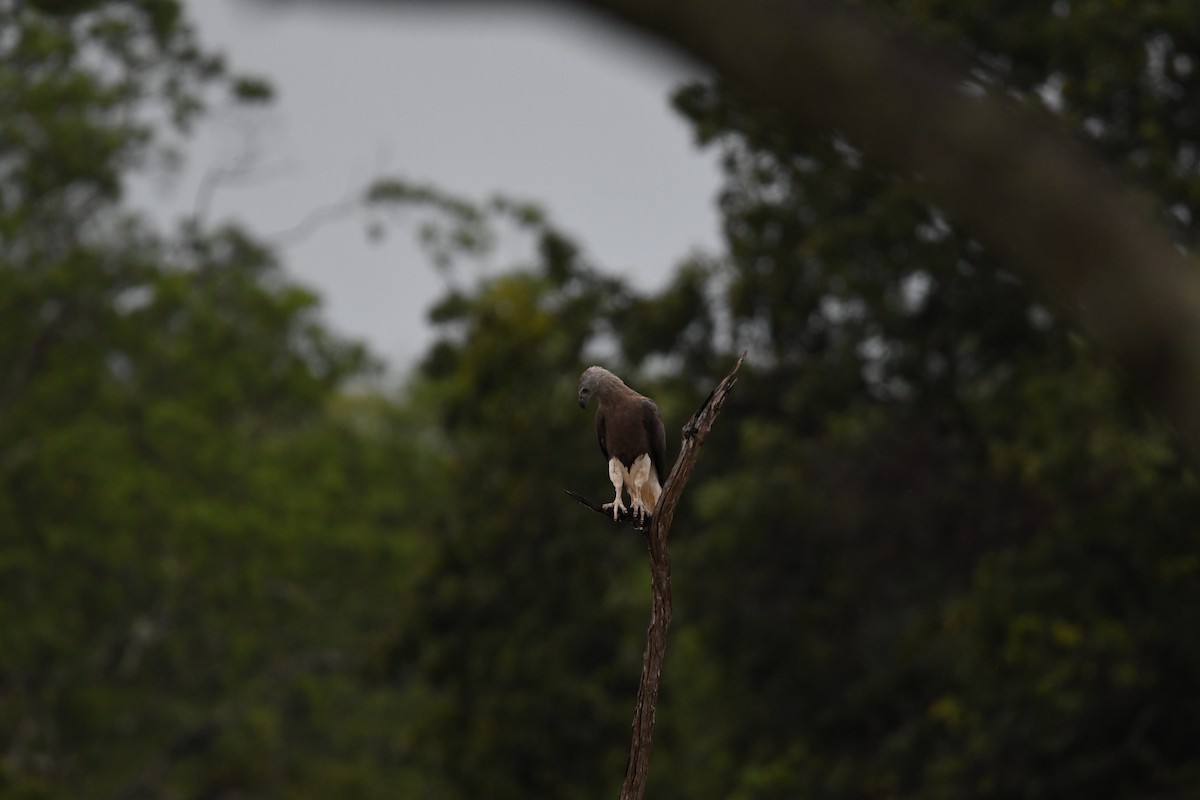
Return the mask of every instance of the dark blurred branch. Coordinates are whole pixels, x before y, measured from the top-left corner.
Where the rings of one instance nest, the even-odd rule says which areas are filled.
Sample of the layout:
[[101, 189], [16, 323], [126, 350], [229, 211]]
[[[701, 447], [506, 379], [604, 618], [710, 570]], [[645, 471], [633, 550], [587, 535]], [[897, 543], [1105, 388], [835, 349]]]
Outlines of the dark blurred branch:
[[1173, 426], [1194, 459], [1200, 459], [1200, 282], [1195, 265], [1176, 252], [1167, 234], [1089, 154], [1053, 126], [1003, 99], [965, 91], [968, 72], [931, 48], [885, 24], [881, 16], [831, 0], [564, 0], [554, 5], [587, 8], [651, 34], [709, 66], [745, 97], [773, 108], [785, 127], [839, 130], [879, 162], [914, 180], [927, 197], [980, 239], [1002, 251], [1063, 316], [1116, 359], [1137, 392]]
[[978, 237], [1004, 253], [1068, 320], [1115, 358], [1143, 398], [1173, 424], [1194, 458], [1200, 458], [1200, 279], [1195, 266], [1177, 252], [1166, 234], [1092, 156], [1056, 128], [1004, 99], [965, 91], [966, 72], [926, 46], [885, 26], [882, 18], [826, 0], [750, 0], [733, 4], [719, 0], [586, 0], [585, 4], [657, 34], [708, 64], [747, 98], [771, 106], [787, 126], [841, 129], [854, 144], [897, 172], [913, 177], [919, 189]]
[[626, 775], [620, 795], [621, 800], [640, 800], [643, 796], [647, 779], [655, 712], [666, 645], [666, 636], [672, 613], [670, 577], [670, 559], [667, 540], [672, 521], [687, 482], [699, 457], [699, 452], [736, 381], [736, 374], [744, 358], [744, 354], [683, 428], [681, 451], [667, 480], [657, 506], [647, 535], [651, 574], [652, 610], [632, 726], [632, 740]]

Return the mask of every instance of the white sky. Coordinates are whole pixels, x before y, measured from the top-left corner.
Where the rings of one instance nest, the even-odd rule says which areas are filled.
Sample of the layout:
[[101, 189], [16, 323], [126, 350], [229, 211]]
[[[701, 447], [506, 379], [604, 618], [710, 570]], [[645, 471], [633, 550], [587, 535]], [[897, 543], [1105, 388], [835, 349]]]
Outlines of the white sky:
[[[527, 10], [434, 12], [427, 5], [384, 7], [290, 4], [247, 0], [184, 0], [207, 48], [224, 51], [233, 69], [269, 77], [278, 92], [272, 110], [251, 115], [226, 111], [211, 115], [187, 150], [188, 168], [174, 183], [135, 187], [134, 198], [169, 216], [194, 209], [203, 177], [215, 167], [230, 166], [249, 146], [258, 162], [253, 179], [220, 186], [208, 205], [208, 220], [236, 219], [263, 236], [288, 229], [316, 208], [339, 200], [382, 173], [435, 183], [448, 192], [483, 199], [496, 192], [541, 203], [561, 227], [576, 236], [594, 261], [648, 289], [660, 285], [672, 267], [692, 250], [717, 248], [718, 235], [714, 199], [719, 176], [713, 155], [696, 151], [687, 125], [669, 109], [668, 92], [695, 72], [686, 64], [578, 19]], [[289, 270], [322, 293], [327, 317], [338, 330], [363, 338], [401, 369], [419, 357], [431, 339], [424, 312], [444, 286], [401, 231], [393, 231], [382, 245], [368, 243], [362, 216], [324, 226], [284, 251]]]

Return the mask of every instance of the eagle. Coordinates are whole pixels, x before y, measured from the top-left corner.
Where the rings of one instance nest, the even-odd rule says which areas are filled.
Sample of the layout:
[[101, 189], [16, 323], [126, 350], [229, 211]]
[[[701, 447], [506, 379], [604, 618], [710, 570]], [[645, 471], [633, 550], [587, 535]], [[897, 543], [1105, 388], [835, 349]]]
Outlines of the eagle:
[[608, 462], [608, 473], [616, 493], [614, 501], [603, 505], [604, 510], [610, 509], [616, 522], [626, 509], [622, 499], [623, 488], [627, 487], [631, 500], [631, 515], [640, 528], [656, 507], [666, 475], [665, 466], [666, 439], [665, 430], [657, 405], [653, 401], [630, 388], [615, 374], [599, 366], [592, 366], [583, 372], [579, 381], [578, 404], [585, 409], [593, 396], [597, 398], [596, 429], [601, 451]]

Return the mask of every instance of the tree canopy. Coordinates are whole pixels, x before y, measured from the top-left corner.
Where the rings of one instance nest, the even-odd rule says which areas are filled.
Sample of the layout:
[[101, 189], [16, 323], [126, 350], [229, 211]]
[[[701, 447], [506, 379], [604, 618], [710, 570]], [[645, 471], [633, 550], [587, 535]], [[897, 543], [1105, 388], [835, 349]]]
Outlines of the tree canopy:
[[[780, 121], [779, 110], [725, 81], [680, 87], [673, 101], [702, 145], [722, 153], [725, 251], [681, 262], [662, 291], [641, 294], [609, 275], [540, 209], [506, 198], [471, 203], [438, 189], [383, 178], [363, 194], [364, 204], [412, 203], [426, 210], [431, 260], [463, 275], [429, 312], [439, 338], [401, 389], [378, 383], [371, 353], [327, 329], [314, 293], [290, 280], [282, 257], [251, 231], [194, 220], [160, 231], [122, 201], [125, 178], [166, 156], [219, 95], [269, 103], [270, 83], [238, 75], [200, 44], [175, 0], [0, 3], [0, 319], [0, 795], [7, 797], [271, 797], [586, 798], [614, 796], [622, 775], [648, 601], [642, 541], [570, 503], [561, 490], [608, 491], [589, 419], [572, 402], [579, 371], [600, 360], [660, 403], [674, 454], [680, 425], [743, 349], [750, 354], [674, 522], [674, 613], [648, 796], [663, 798], [1186, 797], [1200, 787], [1200, 572], [1197, 480], [1168, 426], [1140, 403], [1138, 389], [1078, 332], [1005, 250], [981, 240], [924, 192], [920, 177], [880, 163], [846, 130]], [[1199, 11], [1187, 2], [930, 2], [858, 4], [958, 54], [976, 91], [1005, 95], [1102, 157], [1188, 252], [1196, 241]], [[511, 268], [470, 279], [469, 262], [505, 236], [523, 243]]]

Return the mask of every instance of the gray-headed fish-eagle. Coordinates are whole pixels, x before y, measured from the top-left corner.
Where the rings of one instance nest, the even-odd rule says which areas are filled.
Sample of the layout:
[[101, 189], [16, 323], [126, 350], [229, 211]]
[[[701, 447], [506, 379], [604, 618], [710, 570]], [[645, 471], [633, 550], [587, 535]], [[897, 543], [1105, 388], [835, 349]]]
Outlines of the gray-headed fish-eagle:
[[665, 429], [657, 406], [653, 401], [630, 388], [616, 375], [599, 366], [591, 366], [581, 374], [577, 399], [581, 408], [586, 408], [592, 397], [597, 398], [596, 429], [601, 451], [608, 462], [608, 472], [616, 493], [613, 503], [605, 503], [603, 509], [611, 509], [615, 522], [626, 508], [622, 501], [622, 490], [627, 489], [631, 499], [631, 515], [640, 528], [656, 507], [666, 475], [665, 466], [666, 442]]

